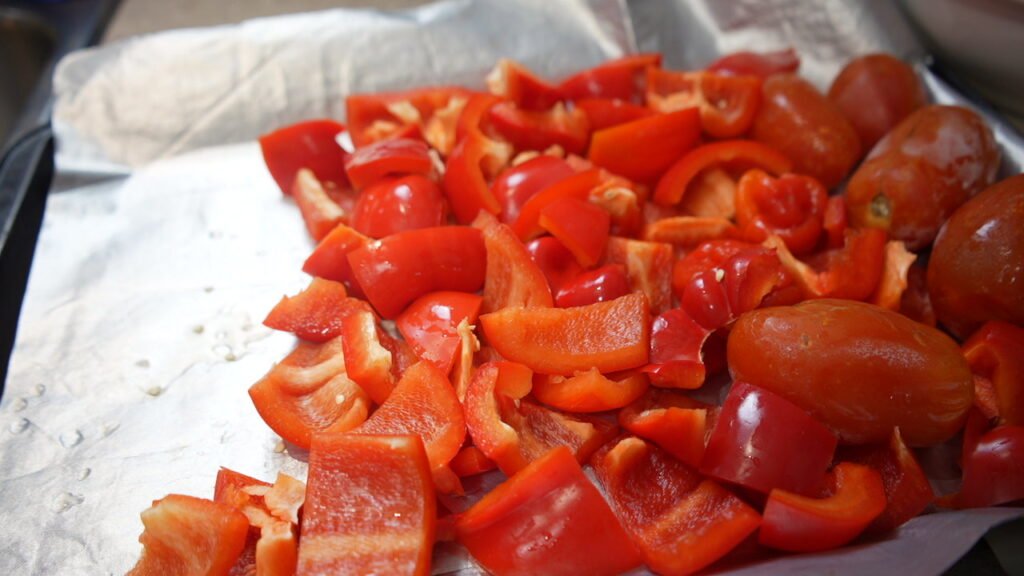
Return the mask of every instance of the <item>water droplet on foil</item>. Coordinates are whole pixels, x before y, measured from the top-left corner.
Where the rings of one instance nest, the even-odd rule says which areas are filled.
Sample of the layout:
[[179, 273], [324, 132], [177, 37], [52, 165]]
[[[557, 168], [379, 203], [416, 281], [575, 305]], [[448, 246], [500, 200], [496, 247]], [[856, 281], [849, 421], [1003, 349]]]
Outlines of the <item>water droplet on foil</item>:
[[30, 423], [28, 419], [22, 418], [11, 423], [9, 427], [9, 431], [13, 434], [19, 434], [25, 431], [29, 427]]
[[64, 492], [55, 498], [53, 505], [53, 510], [58, 513], [62, 513], [84, 502], [84, 496], [79, 495], [68, 492]]
[[34, 389], [35, 390], [35, 394], [37, 397], [42, 396], [45, 394], [46, 390], [46, 386], [43, 384], [37, 384]]
[[104, 424], [101, 430], [103, 437], [109, 436], [118, 430], [119, 426], [120, 426], [119, 422], [109, 422]]
[[65, 432], [60, 435], [59, 440], [62, 446], [69, 449], [78, 445], [83, 441], [84, 437], [78, 429], [69, 432]]
[[28, 404], [27, 400], [24, 398], [17, 398], [12, 404], [12, 410], [15, 412], [20, 412], [27, 408]]
[[91, 468], [86, 467], [82, 469], [79, 473], [78, 477], [79, 481], [83, 481], [88, 478], [91, 474]]

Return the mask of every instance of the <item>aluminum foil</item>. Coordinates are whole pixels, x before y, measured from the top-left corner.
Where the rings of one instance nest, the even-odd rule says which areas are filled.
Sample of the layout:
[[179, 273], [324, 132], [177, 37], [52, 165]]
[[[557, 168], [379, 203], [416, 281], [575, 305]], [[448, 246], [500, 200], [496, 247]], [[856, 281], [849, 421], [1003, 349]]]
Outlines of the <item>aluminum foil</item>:
[[[263, 328], [260, 321], [282, 294], [296, 292], [307, 283], [299, 265], [312, 247], [293, 203], [282, 197], [264, 168], [253, 137], [278, 125], [310, 117], [342, 117], [345, 94], [447, 82], [477, 86], [498, 57], [514, 57], [545, 75], [556, 76], [635, 50], [634, 31], [642, 49], [665, 51], [670, 65], [698, 67], [722, 51], [796, 46], [805, 57], [805, 71], [822, 86], [848, 57], [867, 50], [888, 49], [912, 57], [918, 47], [887, 3], [754, 1], [688, 2], [634, 1], [627, 11], [620, 1], [461, 0], [400, 14], [341, 10], [257, 20], [236, 26], [164, 33], [72, 55], [57, 69], [55, 123], [59, 136], [58, 183], [49, 198], [0, 411], [0, 543], [0, 574], [119, 575], [132, 566], [140, 551], [138, 514], [153, 500], [171, 492], [210, 497], [219, 465], [271, 480], [279, 469], [303, 477], [302, 455], [292, 455], [260, 419], [247, 398], [246, 389], [293, 346], [292, 337]], [[993, 509], [929, 515], [913, 520], [888, 541], [823, 554], [781, 558], [738, 571], [848, 574], [890, 572], [930, 575], [952, 564], [991, 526], [1022, 513], [1018, 510]], [[448, 549], [438, 556], [438, 571], [474, 571], [463, 553]], [[1000, 141], [1018, 155], [1024, 146], [1014, 145], [1006, 132]]]

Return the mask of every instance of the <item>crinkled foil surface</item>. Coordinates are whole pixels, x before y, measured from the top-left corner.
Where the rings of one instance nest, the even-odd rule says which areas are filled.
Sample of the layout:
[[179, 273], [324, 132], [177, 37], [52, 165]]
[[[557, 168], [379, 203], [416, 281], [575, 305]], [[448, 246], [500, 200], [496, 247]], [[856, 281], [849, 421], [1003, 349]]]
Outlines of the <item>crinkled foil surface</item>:
[[[795, 47], [804, 55], [804, 73], [823, 86], [850, 55], [883, 48], [912, 59], [922, 54], [898, 12], [887, 2], [864, 3], [730, 0], [697, 2], [591, 0], [448, 1], [403, 14], [339, 10], [250, 21], [237, 26], [170, 32], [74, 54], [57, 71], [58, 179], [49, 198], [0, 411], [0, 574], [124, 574], [139, 555], [140, 512], [168, 492], [210, 497], [219, 465], [271, 480], [278, 469], [303, 477], [303, 455], [291, 455], [253, 410], [245, 390], [292, 347], [292, 337], [265, 329], [260, 321], [282, 294], [296, 292], [307, 282], [299, 266], [312, 247], [293, 203], [282, 197], [263, 166], [254, 137], [274, 127], [310, 117], [342, 117], [345, 94], [450, 82], [480, 88], [483, 76], [499, 57], [516, 58], [544, 75], [558, 76], [637, 49], [662, 51], [674, 67], [698, 67], [725, 50]], [[935, 574], [954, 562], [990, 527], [1021, 513], [1017, 510], [991, 509], [920, 516], [887, 541], [823, 554], [781, 558], [737, 571], [821, 574]], [[436, 572], [477, 571], [458, 550], [438, 553]], [[1023, 147], [1007, 129], [998, 130], [1009, 170], [1019, 171]], [[937, 101], [959, 101], [960, 96], [921, 68]]]

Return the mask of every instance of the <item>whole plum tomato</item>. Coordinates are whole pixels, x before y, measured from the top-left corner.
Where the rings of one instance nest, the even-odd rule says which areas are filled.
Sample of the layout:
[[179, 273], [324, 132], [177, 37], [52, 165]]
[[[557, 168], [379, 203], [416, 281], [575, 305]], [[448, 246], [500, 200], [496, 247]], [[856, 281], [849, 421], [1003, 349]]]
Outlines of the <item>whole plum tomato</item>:
[[864, 150], [869, 150], [888, 132], [913, 111], [927, 104], [926, 94], [917, 76], [908, 64], [888, 54], [870, 54], [851, 60], [833, 81], [828, 93], [828, 98], [837, 105], [856, 130]]
[[904, 241], [909, 250], [921, 250], [929, 245], [944, 222], [959, 206], [993, 182], [999, 165], [999, 154], [991, 131], [980, 116], [967, 108], [933, 105], [917, 110], [901, 122], [878, 143], [850, 180], [846, 191], [849, 220], [854, 227], [874, 227], [888, 230], [892, 239]]
[[929, 262], [927, 284], [932, 303], [939, 321], [958, 337], [966, 337], [987, 320], [1002, 320], [1024, 326], [1024, 175], [1017, 175], [995, 184], [964, 204], [954, 212], [937, 237]]
[[795, 172], [812, 176], [830, 189], [843, 180], [861, 157], [862, 148], [856, 132], [839, 108], [808, 82], [794, 75], [776, 75], [765, 80], [762, 89], [762, 104], [755, 118], [752, 134], [754, 139], [778, 149], [793, 162]]
[[927, 446], [948, 440], [962, 427], [973, 401], [973, 376], [956, 343], [941, 331], [877, 306], [854, 301], [824, 299], [804, 302], [795, 306], [757, 309], [741, 316], [730, 333], [727, 346], [728, 363], [734, 379], [749, 382], [779, 394], [810, 413], [835, 432], [842, 442], [851, 445], [886, 441], [897, 426], [909, 446]]

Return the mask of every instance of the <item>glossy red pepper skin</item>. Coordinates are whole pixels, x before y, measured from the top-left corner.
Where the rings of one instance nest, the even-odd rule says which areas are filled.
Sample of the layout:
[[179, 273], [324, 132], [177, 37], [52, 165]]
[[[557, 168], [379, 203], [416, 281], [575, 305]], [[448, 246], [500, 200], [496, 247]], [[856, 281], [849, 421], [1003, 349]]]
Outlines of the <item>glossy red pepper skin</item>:
[[736, 194], [736, 220], [744, 237], [753, 242], [762, 242], [771, 234], [782, 239], [791, 252], [798, 255], [808, 253], [814, 250], [823, 231], [823, 222], [828, 196], [825, 187], [812, 177], [792, 174], [786, 174], [776, 179], [757, 169], [746, 172], [740, 179]]
[[483, 300], [479, 295], [449, 291], [440, 291], [427, 294], [414, 301], [396, 318], [396, 327], [417, 356], [434, 363], [445, 375], [449, 373], [455, 360], [461, 341], [457, 328], [461, 322], [475, 323]]
[[1024, 328], [1002, 321], [993, 320], [988, 322], [972, 335], [963, 346], [963, 353], [974, 374], [982, 377], [991, 382], [994, 390], [998, 418], [1001, 423], [1020, 426], [1024, 426]]
[[971, 451], [965, 455], [963, 465], [963, 482], [960, 492], [953, 498], [954, 506], [961, 508], [969, 508], [994, 506], [1024, 499], [1024, 426], [1003, 425], [995, 428], [980, 436]]
[[601, 130], [650, 116], [656, 113], [645, 107], [620, 100], [600, 98], [590, 98], [575, 101], [574, 105], [586, 114], [592, 131]]
[[440, 188], [431, 180], [421, 175], [416, 174], [379, 180], [362, 191], [354, 207], [351, 219], [352, 228], [372, 238], [381, 238], [404, 231], [441, 226], [445, 223], [445, 212], [444, 199]]
[[653, 198], [656, 203], [665, 206], [671, 206], [679, 203], [684, 196], [690, 183], [705, 169], [723, 163], [740, 162], [762, 168], [773, 174], [778, 175], [788, 172], [792, 169], [793, 164], [784, 154], [767, 145], [749, 140], [730, 140], [701, 145], [674, 161], [657, 183]]
[[517, 219], [523, 205], [531, 198], [546, 188], [576, 173], [563, 159], [545, 155], [541, 155], [520, 164], [506, 169], [500, 173], [491, 186], [491, 191], [502, 208], [498, 218], [503, 222], [509, 224]]
[[552, 236], [545, 236], [529, 241], [526, 245], [527, 250], [533, 260], [541, 270], [545, 276], [553, 293], [557, 293], [561, 288], [583, 272], [583, 268], [579, 264], [571, 252], [566, 248], [562, 242]]
[[492, 107], [489, 112], [489, 121], [495, 132], [520, 150], [544, 150], [552, 146], [559, 146], [568, 153], [579, 154], [585, 152], [590, 135], [589, 119], [583, 110], [569, 109], [559, 104], [548, 110], [542, 111], [535, 111], [519, 109], [509, 102], [501, 102]]
[[699, 111], [693, 108], [644, 118], [595, 132], [592, 137], [587, 158], [596, 165], [639, 183], [649, 184], [655, 182], [680, 157], [697, 143], [700, 133]]
[[586, 201], [574, 198], [561, 198], [550, 203], [540, 211], [539, 225], [557, 238], [572, 252], [578, 262], [585, 268], [590, 268], [599, 262], [604, 254], [610, 232], [611, 219], [608, 212]]
[[362, 292], [355, 280], [347, 257], [348, 253], [370, 242], [371, 239], [345, 224], [339, 224], [329, 233], [320, 242], [304, 263], [302, 269], [312, 276], [343, 283], [351, 294], [355, 296], [363, 296]]
[[411, 174], [429, 175], [433, 169], [433, 164], [429, 154], [429, 148], [426, 143], [420, 140], [399, 138], [379, 141], [358, 149], [345, 158], [345, 169], [349, 180], [354, 188], [358, 190], [364, 189], [386, 176], [396, 176]]
[[736, 138], [746, 133], [751, 127], [760, 103], [761, 79], [756, 76], [733, 76], [701, 71], [693, 72], [666, 71], [656, 68], [650, 68], [647, 77], [647, 98], [649, 106], [664, 113], [693, 106], [699, 107], [703, 132], [714, 138]]
[[273, 132], [261, 136], [259, 140], [263, 157], [269, 171], [283, 194], [291, 194], [296, 174], [302, 168], [310, 169], [319, 181], [341, 187], [347, 186], [348, 182], [344, 168], [347, 155], [336, 140], [339, 134], [345, 131], [345, 126], [332, 120], [310, 120], [281, 128]]
[[796, 72], [800, 65], [800, 59], [797, 53], [791, 48], [783, 50], [763, 53], [744, 51], [724, 55], [708, 65], [707, 70], [721, 74], [740, 75], [752, 75], [764, 78], [779, 74]]
[[562, 81], [557, 89], [563, 98], [570, 100], [578, 100], [586, 98], [594, 98], [615, 99], [630, 103], [639, 104], [643, 102], [646, 70], [651, 67], [660, 68], [662, 57], [657, 53], [628, 56], [601, 64], [595, 67], [578, 73]]
[[621, 265], [611, 264], [582, 273], [561, 288], [556, 294], [555, 303], [558, 307], [567, 307], [580, 306], [612, 300], [630, 293], [629, 280], [624, 269]]

